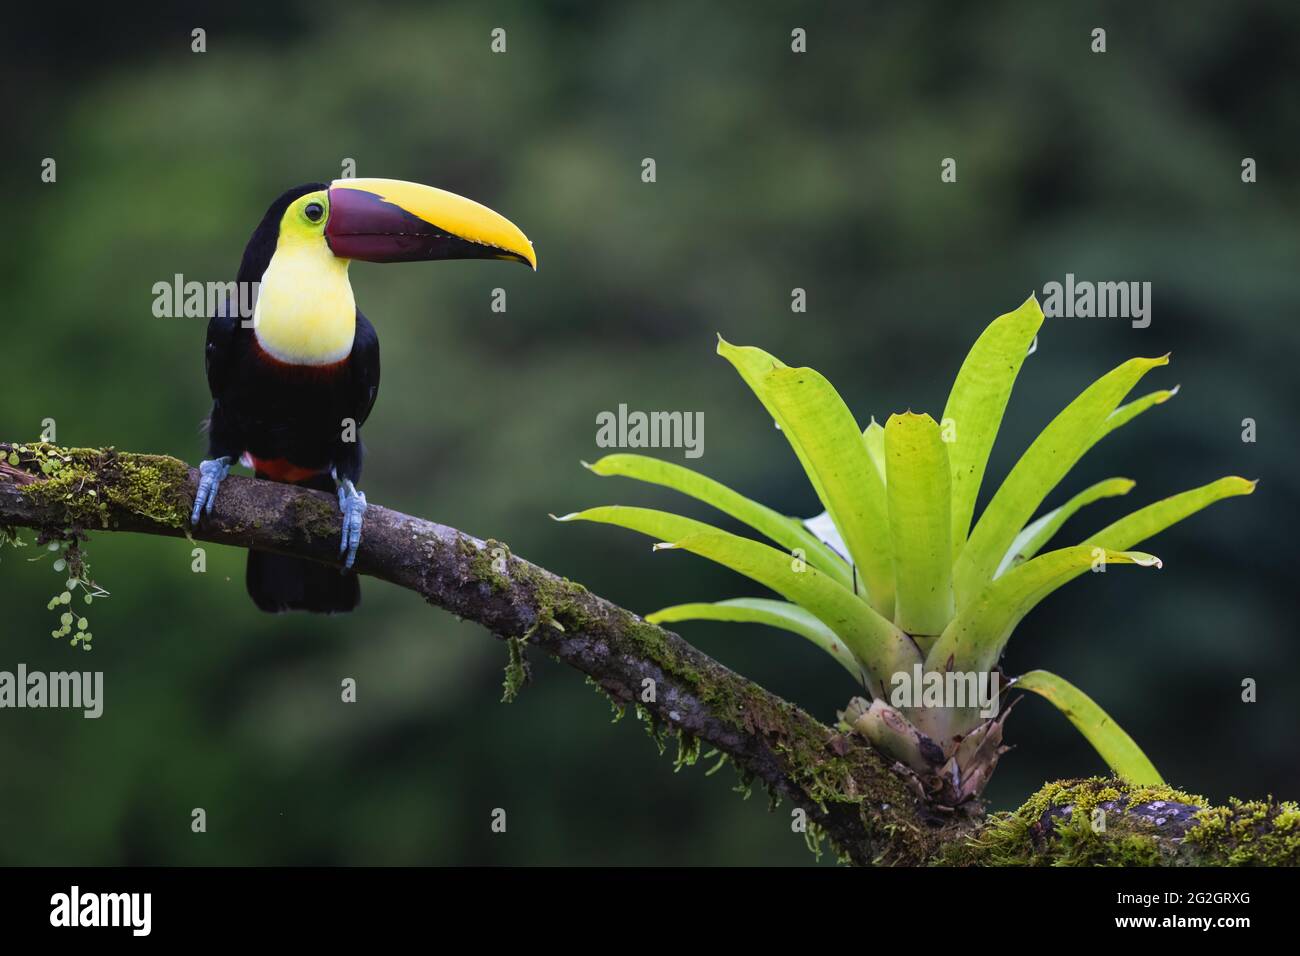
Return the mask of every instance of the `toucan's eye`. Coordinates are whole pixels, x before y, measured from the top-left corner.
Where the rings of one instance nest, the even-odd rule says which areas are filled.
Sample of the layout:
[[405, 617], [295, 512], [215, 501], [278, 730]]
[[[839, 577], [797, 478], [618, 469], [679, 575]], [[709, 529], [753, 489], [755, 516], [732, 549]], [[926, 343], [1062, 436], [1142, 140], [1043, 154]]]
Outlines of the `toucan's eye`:
[[311, 202], [304, 207], [304, 214], [308, 220], [314, 223], [320, 221], [324, 214], [324, 208], [322, 204], [318, 202]]

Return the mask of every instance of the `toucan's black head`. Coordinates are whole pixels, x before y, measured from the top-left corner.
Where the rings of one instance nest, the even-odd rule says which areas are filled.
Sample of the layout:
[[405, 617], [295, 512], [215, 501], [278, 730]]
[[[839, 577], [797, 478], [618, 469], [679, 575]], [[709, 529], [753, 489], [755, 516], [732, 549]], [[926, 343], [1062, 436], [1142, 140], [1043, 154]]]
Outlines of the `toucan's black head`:
[[327, 185], [323, 183], [308, 183], [290, 188], [274, 200], [253, 233], [245, 249], [238, 276], [238, 282], [256, 282], [261, 278], [269, 264], [278, 240], [281, 222], [287, 209], [294, 201], [307, 194], [327, 189]]

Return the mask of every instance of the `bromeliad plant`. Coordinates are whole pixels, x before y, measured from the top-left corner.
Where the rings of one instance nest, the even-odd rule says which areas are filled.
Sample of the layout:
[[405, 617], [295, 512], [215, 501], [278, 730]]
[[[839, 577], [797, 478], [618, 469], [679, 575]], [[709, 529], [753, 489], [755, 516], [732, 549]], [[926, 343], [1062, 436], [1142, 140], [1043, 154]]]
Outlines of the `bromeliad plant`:
[[1120, 564], [1159, 568], [1160, 561], [1133, 546], [1218, 500], [1252, 492], [1255, 482], [1231, 476], [1143, 507], [1072, 546], [1040, 553], [1065, 522], [1088, 503], [1129, 492], [1135, 482], [1120, 477], [1097, 483], [1031, 521], [1047, 497], [1094, 443], [1177, 392], [1162, 389], [1121, 405], [1146, 372], [1168, 363], [1168, 357], [1128, 360], [1092, 384], [1051, 421], [1020, 458], [972, 528], [976, 497], [1013, 384], [1044, 319], [1035, 298], [995, 320], [980, 336], [961, 367], [940, 420], [908, 411], [862, 429], [829, 381], [811, 368], [791, 368], [758, 348], [734, 346], [720, 339], [717, 352], [731, 362], [788, 439], [826, 511], [806, 522], [787, 517], [685, 467], [635, 454], [614, 454], [587, 467], [600, 476], [619, 475], [673, 488], [722, 511], [773, 541], [773, 546], [671, 513], [638, 507], [596, 507], [560, 519], [604, 522], [650, 535], [658, 548], [682, 549], [715, 561], [779, 593], [785, 600], [749, 598], [671, 606], [646, 617], [657, 624], [702, 619], [766, 624], [798, 634], [833, 656], [865, 687], [872, 701], [855, 698], [840, 718], [912, 772], [928, 798], [943, 806], [960, 807], [982, 792], [1002, 752], [1002, 727], [1007, 711], [984, 717], [969, 698], [891, 705], [890, 689], [901, 679], [936, 675], [947, 688], [949, 675], [981, 675], [1046, 697], [1074, 723], [1116, 774], [1137, 785], [1163, 782], [1155, 768], [1130, 737], [1083, 692], [1054, 674], [1039, 669], [1008, 682], [999, 672], [1000, 657], [1020, 619], [1058, 587], [1087, 571]]

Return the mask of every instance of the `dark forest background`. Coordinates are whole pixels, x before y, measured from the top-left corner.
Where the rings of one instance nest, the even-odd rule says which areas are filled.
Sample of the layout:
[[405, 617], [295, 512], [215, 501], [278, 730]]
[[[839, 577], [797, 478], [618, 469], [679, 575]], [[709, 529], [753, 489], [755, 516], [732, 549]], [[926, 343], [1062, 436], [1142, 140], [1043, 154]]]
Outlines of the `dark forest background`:
[[[201, 457], [204, 321], [152, 317], [153, 284], [170, 278], [232, 279], [246, 238], [271, 199], [290, 184], [336, 177], [348, 157], [360, 174], [436, 184], [482, 201], [518, 222], [537, 245], [540, 272], [489, 262], [352, 267], [356, 297], [381, 334], [385, 381], [367, 432], [369, 500], [508, 541], [517, 552], [635, 610], [756, 593], [755, 586], [687, 554], [651, 553], [646, 540], [612, 528], [553, 524], [546, 516], [600, 503], [650, 504], [710, 516], [668, 492], [590, 475], [598, 412], [619, 406], [705, 412], [705, 456], [690, 464], [789, 514], [819, 511], [794, 456], [733, 370], [714, 354], [715, 332], [826, 373], [863, 421], [909, 407], [939, 413], [960, 360], [986, 322], [1064, 275], [1153, 283], [1152, 326], [1102, 319], [1049, 320], [1013, 396], [982, 500], [1040, 428], [1092, 379], [1133, 355], [1174, 355], [1143, 389], [1183, 383], [1181, 395], [1098, 445], [1048, 504], [1112, 474], [1139, 481], [1130, 496], [1094, 505], [1064, 530], [1074, 540], [1147, 501], [1232, 473], [1263, 479], [1255, 497], [1225, 502], [1152, 541], [1165, 570], [1085, 576], [1030, 615], [1009, 647], [1008, 670], [1048, 667], [1084, 687], [1137, 739], [1170, 781], [1211, 798], [1299, 794], [1300, 640], [1294, 626], [1297, 448], [1300, 6], [1287, 2], [1050, 5], [1031, 1], [974, 5], [599, 3], [289, 4], [273, 9], [199, 3], [182, 14], [120, 5], [98, 22], [51, 3], [5, 15], [4, 229], [0, 234], [0, 437], [28, 441], [53, 417], [60, 442]], [[406, 592], [367, 580], [360, 612], [338, 619], [260, 616], [243, 593], [244, 553], [209, 546], [207, 574], [191, 574], [188, 542], [99, 534], [89, 544], [94, 572], [113, 597], [94, 606], [92, 653], [52, 640], [46, 602], [61, 578], [31, 550], [0, 553], [0, 668], [103, 669], [107, 711], [97, 722], [65, 712], [0, 711], [0, 862], [79, 864], [813, 863], [786, 812], [733, 794], [734, 774], [672, 769], [633, 719], [611, 724], [609, 706], [573, 672], [539, 658], [533, 683], [512, 706], [498, 703], [506, 647]], [[855, 689], [837, 665], [791, 634], [698, 622], [679, 631], [714, 656], [829, 721]], [[987, 794], [996, 808], [1012, 808], [1045, 779], [1100, 772], [1100, 759], [1046, 701], [1025, 700], [1009, 723], [1010, 753]], [[958, 183], [939, 183], [942, 158], [958, 159]], [[190, 833], [191, 808], [207, 809], [208, 834]], [[358, 681], [358, 703], [339, 702], [341, 678]], [[492, 28], [507, 29], [508, 53], [489, 52]], [[807, 29], [808, 53], [790, 52], [791, 28]], [[808, 312], [791, 314], [791, 288], [807, 289]], [[1258, 183], [1241, 183], [1242, 158], [1258, 161]], [[57, 159], [57, 183], [40, 182], [42, 158]], [[508, 312], [488, 310], [494, 287], [507, 289]], [[1107, 28], [1108, 53], [1089, 51], [1096, 26]], [[192, 28], [207, 30], [207, 53], [190, 52]], [[1259, 681], [1258, 703], [1240, 701], [1245, 677]], [[509, 813], [505, 836], [488, 829], [496, 807]], [[642, 158], [656, 159], [658, 182], [641, 182]], [[1246, 417], [1258, 422], [1258, 442], [1241, 442]]]

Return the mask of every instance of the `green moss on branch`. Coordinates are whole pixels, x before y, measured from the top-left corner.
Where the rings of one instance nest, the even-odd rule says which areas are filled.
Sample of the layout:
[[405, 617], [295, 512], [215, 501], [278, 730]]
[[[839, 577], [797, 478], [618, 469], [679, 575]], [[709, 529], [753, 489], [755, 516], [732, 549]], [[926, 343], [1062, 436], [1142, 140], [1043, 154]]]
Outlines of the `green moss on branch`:
[[1212, 807], [1205, 798], [1166, 786], [1132, 787], [1116, 778], [1096, 778], [1054, 782], [1043, 787], [1014, 812], [993, 815], [975, 835], [945, 847], [936, 860], [941, 865], [976, 866], [1033, 866], [1300, 865], [1300, 809], [1292, 802], [1231, 800], [1227, 806]]
[[114, 449], [63, 448], [45, 442], [2, 447], [8, 449], [8, 464], [35, 479], [21, 483], [20, 490], [50, 525], [62, 528], [106, 529], [115, 525], [123, 515], [131, 515], [169, 528], [182, 529], [187, 522], [191, 497], [188, 466], [172, 457], [119, 453]]

